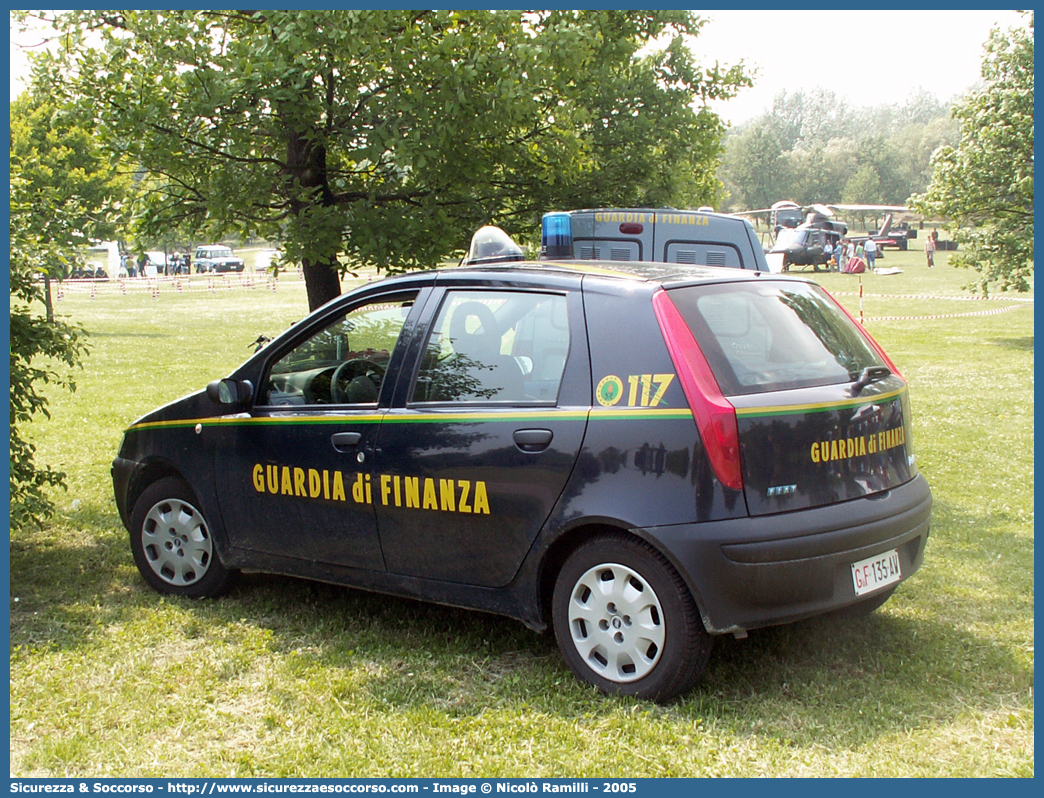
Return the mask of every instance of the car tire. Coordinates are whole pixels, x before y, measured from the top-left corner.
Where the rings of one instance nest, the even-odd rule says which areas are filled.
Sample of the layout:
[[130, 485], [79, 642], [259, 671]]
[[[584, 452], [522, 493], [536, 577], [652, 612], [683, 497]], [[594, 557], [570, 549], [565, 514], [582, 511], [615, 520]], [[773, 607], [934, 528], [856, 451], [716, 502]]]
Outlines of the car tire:
[[225, 568], [219, 556], [212, 532], [189, 487], [180, 478], [168, 477], [159, 480], [147, 487], [135, 503], [130, 519], [130, 542], [135, 564], [146, 582], [158, 592], [195, 598], [215, 597], [231, 587], [235, 572]]
[[892, 587], [882, 592], [858, 601], [854, 603], [838, 609], [833, 612], [834, 616], [840, 618], [853, 619], [865, 617], [873, 613], [887, 602], [895, 591], [896, 587]]
[[693, 688], [706, 666], [714, 642], [702, 624], [698, 607], [680, 576], [660, 554], [642, 541], [621, 535], [597, 537], [583, 544], [568, 557], [557, 576], [552, 602], [552, 617], [556, 640], [568, 665], [579, 678], [591, 683], [604, 692], [628, 695], [663, 703], [671, 700]]

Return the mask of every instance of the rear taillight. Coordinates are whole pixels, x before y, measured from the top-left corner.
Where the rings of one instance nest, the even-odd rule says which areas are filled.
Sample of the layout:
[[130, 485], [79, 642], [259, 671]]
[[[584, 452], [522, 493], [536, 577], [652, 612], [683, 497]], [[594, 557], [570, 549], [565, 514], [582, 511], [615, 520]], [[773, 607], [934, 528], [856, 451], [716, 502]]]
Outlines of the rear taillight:
[[738, 428], [735, 410], [722, 393], [710, 367], [684, 319], [665, 291], [661, 288], [653, 296], [653, 308], [689, 405], [704, 443], [715, 476], [724, 486], [736, 490], [743, 490]]

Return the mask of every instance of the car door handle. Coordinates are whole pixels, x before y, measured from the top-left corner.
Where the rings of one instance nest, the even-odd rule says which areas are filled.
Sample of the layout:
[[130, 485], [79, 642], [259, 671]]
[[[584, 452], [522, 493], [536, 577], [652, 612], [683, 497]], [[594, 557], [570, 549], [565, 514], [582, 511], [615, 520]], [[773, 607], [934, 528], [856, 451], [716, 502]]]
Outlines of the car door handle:
[[339, 451], [344, 451], [359, 444], [362, 437], [361, 433], [357, 432], [339, 432], [332, 435], [331, 440], [333, 447]]
[[513, 432], [513, 438], [517, 447], [524, 452], [537, 452], [542, 451], [548, 447], [553, 438], [553, 431], [545, 429], [524, 429]]

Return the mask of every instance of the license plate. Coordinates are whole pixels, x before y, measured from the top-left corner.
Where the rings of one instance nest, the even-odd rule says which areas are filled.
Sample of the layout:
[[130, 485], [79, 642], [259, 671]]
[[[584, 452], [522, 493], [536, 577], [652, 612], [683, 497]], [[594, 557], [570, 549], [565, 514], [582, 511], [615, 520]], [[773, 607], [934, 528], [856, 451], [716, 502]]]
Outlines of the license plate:
[[851, 564], [855, 595], [860, 596], [901, 580], [900, 560], [897, 549], [892, 550]]

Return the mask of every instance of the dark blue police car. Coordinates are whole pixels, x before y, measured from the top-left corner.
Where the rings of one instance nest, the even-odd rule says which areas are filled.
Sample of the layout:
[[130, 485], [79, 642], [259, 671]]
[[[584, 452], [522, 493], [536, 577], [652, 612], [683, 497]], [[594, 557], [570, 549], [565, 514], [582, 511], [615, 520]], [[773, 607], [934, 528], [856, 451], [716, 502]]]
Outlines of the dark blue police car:
[[713, 638], [837, 610], [871, 612], [921, 565], [929, 530], [931, 493], [914, 462], [908, 386], [892, 361], [825, 291], [807, 280], [754, 270], [646, 262], [602, 264], [569, 260], [483, 264], [479, 258], [466, 267], [400, 276], [361, 287], [324, 306], [272, 341], [224, 380], [142, 417], [128, 428], [112, 470], [117, 503], [142, 577], [160, 592], [196, 597], [219, 595], [239, 570], [281, 573], [503, 614], [539, 631], [551, 626], [573, 672], [604, 690], [665, 701], [693, 687], [707, 663]]

